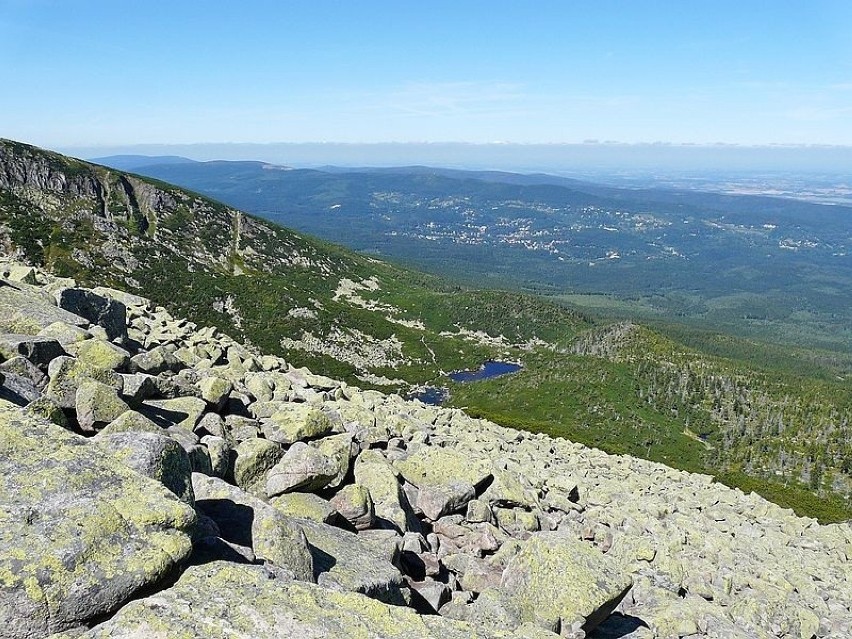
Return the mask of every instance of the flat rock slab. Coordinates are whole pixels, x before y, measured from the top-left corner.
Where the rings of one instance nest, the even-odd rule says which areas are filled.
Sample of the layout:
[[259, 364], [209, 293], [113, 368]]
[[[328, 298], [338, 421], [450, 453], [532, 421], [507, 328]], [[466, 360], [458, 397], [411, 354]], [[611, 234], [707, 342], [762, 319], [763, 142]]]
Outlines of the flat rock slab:
[[85, 639], [160, 637], [180, 637], [184, 639], [206, 639], [224, 637], [250, 637], [254, 639], [352, 639], [356, 637], [380, 639], [509, 639], [515, 635], [501, 632], [488, 633], [462, 623], [435, 616], [420, 616], [410, 609], [385, 604], [357, 593], [334, 591], [311, 584], [278, 579], [263, 567], [215, 562], [206, 565], [190, 567], [172, 588], [127, 605], [111, 619], [81, 636]]
[[608, 617], [632, 586], [632, 579], [611, 559], [592, 546], [565, 534], [548, 532], [535, 534], [508, 564], [503, 574], [501, 588], [506, 597], [520, 612], [520, 620], [554, 628], [571, 625], [582, 617], [584, 629], [587, 633]]
[[468, 456], [453, 449], [422, 446], [406, 458], [395, 462], [394, 466], [408, 482], [419, 488], [417, 506], [427, 517], [433, 521], [466, 505], [475, 495], [475, 489], [487, 481], [491, 475], [491, 464], [486, 460], [473, 460]]
[[256, 556], [291, 571], [298, 580], [314, 581], [313, 557], [302, 529], [267, 503], [220, 479], [193, 472], [192, 479], [197, 508], [215, 522], [219, 528], [222, 538], [231, 543], [251, 548]]
[[58, 340], [46, 337], [5, 333], [0, 335], [0, 355], [5, 359], [10, 359], [18, 356], [22, 356], [43, 370], [47, 369], [48, 364], [55, 358], [67, 354]]
[[14, 333], [33, 335], [56, 322], [60, 322], [84, 328], [88, 327], [90, 323], [87, 319], [57, 307], [49, 297], [41, 293], [40, 289], [23, 285], [0, 285], [0, 331]]
[[387, 560], [383, 547], [372, 540], [363, 538], [358, 535], [336, 527], [304, 519], [291, 520], [302, 529], [311, 547], [314, 563], [314, 574], [319, 585], [336, 590], [357, 592], [390, 604], [403, 605], [404, 599], [401, 589], [405, 583], [402, 575], [396, 567]]
[[0, 408], [0, 634], [4, 639], [40, 637], [77, 626], [89, 619], [114, 611], [137, 591], [163, 580], [191, 551], [190, 534], [196, 520], [195, 511], [158, 483], [130, 470], [85, 440], [41, 419], [23, 416], [19, 411]]

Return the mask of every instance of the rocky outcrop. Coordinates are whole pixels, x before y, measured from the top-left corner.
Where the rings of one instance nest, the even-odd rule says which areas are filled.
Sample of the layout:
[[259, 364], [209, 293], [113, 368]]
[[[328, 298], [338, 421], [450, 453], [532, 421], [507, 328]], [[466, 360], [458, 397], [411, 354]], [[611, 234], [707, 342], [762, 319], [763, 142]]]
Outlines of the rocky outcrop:
[[[469, 637], [772, 638], [847, 637], [852, 631], [852, 530], [848, 524], [821, 526], [761, 499], [714, 483], [711, 478], [628, 457], [611, 456], [565, 440], [514, 431], [464, 414], [358, 388], [292, 367], [280, 358], [258, 355], [220, 332], [176, 319], [142, 298], [107, 289], [91, 291], [9, 262], [0, 271], [18, 274], [29, 282], [0, 281], [0, 289], [20, 301], [13, 323], [0, 328], [0, 473], [0, 638], [37, 638], [64, 631], [86, 637]], [[56, 290], [71, 290], [92, 309], [125, 308], [124, 332], [117, 327], [113, 311], [80, 316], [56, 306]]]
[[41, 637], [79, 625], [114, 611], [137, 592], [161, 582], [192, 552], [191, 534], [196, 518], [195, 511], [160, 484], [134, 472], [81, 437], [6, 405], [0, 409], [0, 637]]
[[420, 616], [410, 609], [384, 604], [359, 594], [334, 591], [313, 585], [285, 580], [259, 566], [242, 566], [220, 562], [189, 569], [172, 588], [128, 605], [111, 620], [82, 635], [81, 639], [128, 637], [251, 637], [255, 639], [305, 638], [344, 639], [360, 636], [383, 639], [481, 639], [512, 636], [504, 633], [485, 634], [472, 631], [469, 626], [437, 617]]

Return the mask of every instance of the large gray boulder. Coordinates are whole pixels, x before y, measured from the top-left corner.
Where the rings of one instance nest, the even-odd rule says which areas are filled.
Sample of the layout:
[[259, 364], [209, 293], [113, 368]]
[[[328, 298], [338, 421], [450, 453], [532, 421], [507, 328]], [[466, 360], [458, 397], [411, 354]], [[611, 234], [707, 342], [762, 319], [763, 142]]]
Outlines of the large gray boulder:
[[126, 308], [124, 304], [116, 300], [101, 296], [89, 290], [80, 288], [64, 288], [55, 293], [56, 301], [59, 308], [66, 310], [104, 328], [109, 340], [126, 339], [127, 335], [126, 316]]
[[356, 483], [367, 489], [373, 501], [376, 521], [378, 526], [395, 529], [400, 532], [419, 531], [420, 525], [403, 491], [393, 467], [383, 455], [377, 450], [368, 449], [362, 452], [355, 461], [354, 470]]
[[356, 637], [380, 639], [509, 639], [515, 635], [499, 632], [489, 633], [462, 623], [435, 616], [420, 616], [410, 609], [386, 604], [357, 593], [335, 591], [312, 584], [281, 579], [264, 567], [215, 562], [189, 568], [172, 588], [129, 604], [111, 619], [82, 635], [81, 639], [125, 639], [149, 637], [180, 637], [184, 639], [240, 638], [267, 639], [301, 638], [308, 639], [352, 639]]
[[91, 380], [97, 381], [110, 386], [120, 393], [123, 389], [123, 378], [112, 370], [95, 368], [72, 357], [61, 356], [52, 360], [48, 368], [48, 375], [50, 380], [45, 390], [46, 394], [52, 398], [63, 408], [74, 408], [78, 388], [84, 381]]
[[403, 605], [405, 600], [402, 590], [405, 583], [402, 574], [386, 557], [385, 549], [382, 544], [337, 527], [305, 519], [292, 519], [302, 530], [307, 538], [312, 550], [315, 577], [318, 584], [331, 589], [358, 592], [391, 604]]
[[521, 622], [532, 622], [552, 629], [571, 625], [580, 620], [584, 631], [589, 632], [610, 615], [632, 586], [632, 579], [615, 562], [587, 543], [565, 534], [556, 532], [545, 532], [534, 535], [510, 562], [503, 573], [501, 589], [510, 603], [519, 610]]
[[344, 487], [330, 499], [330, 505], [344, 518], [358, 530], [363, 530], [371, 527], [375, 521], [375, 507], [369, 491], [365, 487], [358, 484], [351, 484]]
[[281, 460], [285, 452], [284, 448], [279, 444], [270, 440], [253, 437], [240, 442], [234, 449], [233, 471], [234, 483], [243, 490], [259, 497], [266, 497], [266, 478], [269, 471]]
[[269, 418], [262, 420], [262, 428], [264, 435], [269, 439], [287, 445], [300, 441], [324, 436], [331, 433], [333, 429], [333, 425], [329, 417], [318, 408], [310, 404], [304, 403], [282, 403], [278, 404], [275, 411]]
[[125, 350], [108, 341], [92, 338], [66, 346], [66, 350], [73, 355], [80, 361], [94, 368], [107, 369], [117, 371], [122, 371], [128, 366], [130, 359], [130, 354]]
[[0, 358], [7, 359], [22, 356], [43, 370], [47, 370], [49, 363], [55, 358], [67, 354], [58, 340], [46, 337], [5, 333], [0, 335]]
[[115, 388], [94, 380], [84, 380], [77, 388], [75, 396], [75, 407], [80, 428], [84, 431], [90, 432], [101, 429], [127, 411], [129, 407], [120, 397]]
[[29, 378], [10, 372], [0, 372], [0, 399], [8, 401], [19, 406], [25, 406], [32, 402], [37, 400], [42, 397], [42, 391]]
[[23, 284], [9, 285], [0, 282], [0, 332], [35, 335], [45, 328], [56, 322], [62, 323], [82, 328], [87, 328], [91, 324], [87, 319], [57, 307], [51, 296], [42, 293], [40, 289]]
[[161, 345], [142, 352], [132, 357], [129, 364], [130, 372], [140, 372], [152, 375], [158, 375], [167, 371], [177, 372], [185, 366], [175, 357], [171, 348], [165, 345]]
[[351, 469], [352, 460], [357, 456], [358, 449], [353, 440], [353, 436], [347, 433], [325, 437], [311, 444], [321, 452], [334, 460], [337, 466], [337, 472], [335, 476], [328, 484], [328, 488], [336, 488], [343, 485], [348, 476]]
[[491, 476], [491, 464], [486, 460], [471, 459], [470, 455], [448, 448], [421, 446], [406, 458], [395, 462], [394, 466], [407, 481], [419, 489], [416, 506], [432, 521], [465, 507], [468, 501], [474, 498], [476, 488], [486, 482]]
[[286, 452], [277, 464], [269, 470], [266, 480], [266, 496], [271, 497], [285, 493], [298, 491], [309, 492], [319, 490], [328, 484], [337, 474], [339, 467], [334, 461], [316, 449], [303, 442], [296, 442]]
[[196, 520], [195, 511], [158, 483], [136, 473], [77, 436], [47, 422], [11, 409], [0, 409], [0, 635], [5, 639], [41, 637], [81, 625], [88, 620], [113, 612], [136, 593], [163, 580], [191, 551], [190, 535]]
[[161, 483], [179, 498], [190, 505], [195, 504], [191, 478], [192, 470], [188, 454], [178, 442], [163, 434], [140, 432], [116, 433], [98, 436], [96, 441], [114, 458], [136, 471]]
[[265, 502], [220, 479], [193, 472], [192, 479], [197, 508], [218, 525], [222, 538], [231, 543], [252, 548], [255, 556], [292, 572], [297, 580], [314, 581], [313, 559], [305, 536], [300, 527]]
[[172, 426], [178, 426], [191, 432], [200, 420], [207, 407], [206, 401], [196, 397], [187, 396], [168, 399], [152, 399], [146, 400], [139, 406], [139, 412], [166, 429]]

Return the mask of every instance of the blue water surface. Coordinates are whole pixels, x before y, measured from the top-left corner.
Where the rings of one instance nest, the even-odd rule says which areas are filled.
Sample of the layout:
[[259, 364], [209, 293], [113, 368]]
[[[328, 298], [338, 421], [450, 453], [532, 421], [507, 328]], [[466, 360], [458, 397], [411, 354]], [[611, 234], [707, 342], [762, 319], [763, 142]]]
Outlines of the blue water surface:
[[482, 380], [517, 372], [523, 367], [514, 363], [489, 360], [484, 363], [479, 369], [470, 371], [459, 371], [448, 374], [451, 380], [458, 382], [468, 382]]
[[425, 386], [411, 393], [406, 396], [407, 399], [416, 399], [426, 404], [438, 406], [448, 399], [448, 393], [447, 389], [437, 387]]

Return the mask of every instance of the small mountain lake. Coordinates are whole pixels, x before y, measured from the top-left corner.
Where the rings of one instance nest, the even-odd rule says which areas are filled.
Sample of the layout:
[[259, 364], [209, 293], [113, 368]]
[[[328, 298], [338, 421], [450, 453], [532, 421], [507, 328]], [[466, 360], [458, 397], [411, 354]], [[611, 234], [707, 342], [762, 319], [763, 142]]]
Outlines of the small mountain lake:
[[[514, 373], [522, 369], [521, 365], [515, 363], [490, 360], [482, 364], [478, 369], [457, 371], [447, 374], [450, 379], [459, 383], [468, 383]], [[426, 404], [433, 405], [440, 405], [448, 399], [449, 393], [447, 388], [432, 386], [422, 386], [406, 396], [409, 399], [417, 399]]]
[[513, 373], [518, 371], [522, 368], [519, 364], [490, 360], [484, 363], [479, 369], [453, 372], [448, 375], [453, 381], [464, 383], [469, 382], [487, 379]]

